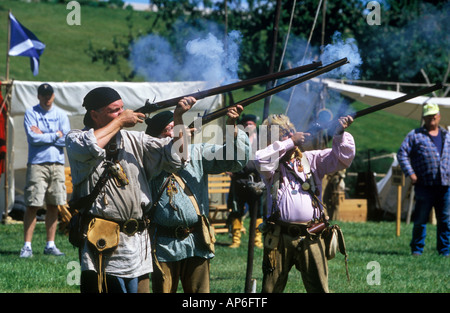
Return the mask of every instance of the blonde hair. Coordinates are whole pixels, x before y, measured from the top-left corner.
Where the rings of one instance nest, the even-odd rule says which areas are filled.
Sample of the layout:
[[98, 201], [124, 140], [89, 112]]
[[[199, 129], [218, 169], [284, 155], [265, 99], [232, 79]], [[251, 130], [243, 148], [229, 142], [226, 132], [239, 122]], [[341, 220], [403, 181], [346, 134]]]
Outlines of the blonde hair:
[[267, 119], [263, 121], [262, 125], [263, 125], [267, 126], [268, 130], [268, 137], [271, 138], [271, 127], [269, 126], [279, 126], [280, 128], [279, 134], [280, 138], [279, 137], [280, 140], [282, 136], [284, 131], [289, 131], [296, 132], [294, 124], [291, 122], [288, 116], [281, 114], [272, 114], [267, 117]]

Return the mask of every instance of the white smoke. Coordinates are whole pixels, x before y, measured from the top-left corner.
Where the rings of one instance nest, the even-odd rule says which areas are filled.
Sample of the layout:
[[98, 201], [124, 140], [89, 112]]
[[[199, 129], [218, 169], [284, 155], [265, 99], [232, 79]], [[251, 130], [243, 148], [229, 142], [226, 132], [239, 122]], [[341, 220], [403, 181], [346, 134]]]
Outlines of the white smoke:
[[326, 65], [346, 57], [348, 59], [349, 63], [338, 68], [329, 73], [328, 77], [339, 78], [344, 78], [354, 80], [360, 78], [360, 72], [359, 68], [362, 64], [362, 60], [360, 55], [356, 41], [354, 38], [343, 39], [340, 32], [335, 32], [332, 38], [332, 43], [325, 46], [321, 55], [320, 58], [323, 64]]
[[[150, 35], [140, 38], [131, 48], [130, 61], [136, 73], [145, 77], [146, 81], [205, 81], [212, 85], [216, 85], [233, 80], [237, 79], [239, 52], [239, 46], [241, 41], [241, 37], [240, 33], [236, 31], [231, 31], [226, 38], [227, 46], [213, 34], [209, 32], [204, 38], [197, 38], [188, 42], [180, 53], [174, 50], [166, 39], [156, 35]], [[181, 61], [176, 55], [182, 55]]]
[[307, 45], [306, 41], [298, 38], [292, 40], [292, 44], [288, 46], [286, 63], [299, 66], [311, 63], [314, 61], [321, 60], [323, 66], [330, 64], [343, 58], [347, 58], [349, 63], [335, 69], [331, 71], [318, 76], [319, 80], [305, 82], [292, 88], [281, 95], [285, 100], [289, 102], [288, 107], [287, 114], [296, 127], [297, 131], [303, 131], [310, 130], [312, 123], [316, 122], [319, 117], [317, 115], [320, 109], [326, 108], [330, 111], [334, 118], [350, 113], [349, 101], [341, 96], [338, 92], [331, 90], [325, 88], [320, 79], [328, 78], [335, 79], [344, 79], [355, 80], [360, 77], [360, 68], [362, 61], [356, 41], [352, 38], [343, 39], [341, 33], [336, 32], [332, 37], [332, 42], [324, 47], [321, 54], [319, 47], [309, 46], [306, 55], [305, 52]]

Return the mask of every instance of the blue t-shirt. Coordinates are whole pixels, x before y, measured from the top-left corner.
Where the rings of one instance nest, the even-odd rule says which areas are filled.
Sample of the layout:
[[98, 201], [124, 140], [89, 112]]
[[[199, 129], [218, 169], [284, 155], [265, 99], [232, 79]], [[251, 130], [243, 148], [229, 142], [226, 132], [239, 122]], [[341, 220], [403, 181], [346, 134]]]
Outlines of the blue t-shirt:
[[[28, 147], [28, 164], [39, 164], [47, 162], [65, 164], [65, 159], [64, 155], [65, 137], [70, 129], [70, 124], [67, 115], [61, 110], [54, 106], [52, 106], [47, 112], [38, 104], [33, 107], [28, 109], [25, 113], [24, 120], [24, 127], [27, 135]], [[42, 134], [37, 134], [31, 130], [31, 126], [36, 126], [41, 130]], [[60, 138], [56, 132], [61, 131], [64, 135]]]
[[432, 136], [430, 135], [431, 138], [433, 143], [434, 143], [438, 150], [440, 156], [441, 155], [442, 155], [443, 144], [442, 137], [442, 133], [440, 129], [439, 128], [439, 132], [437, 136]]

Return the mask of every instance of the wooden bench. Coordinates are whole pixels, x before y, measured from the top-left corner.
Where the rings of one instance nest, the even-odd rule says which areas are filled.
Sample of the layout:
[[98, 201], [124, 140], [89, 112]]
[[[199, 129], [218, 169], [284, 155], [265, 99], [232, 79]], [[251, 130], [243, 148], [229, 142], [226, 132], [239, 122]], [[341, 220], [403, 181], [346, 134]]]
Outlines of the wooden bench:
[[209, 175], [208, 178], [209, 207], [209, 219], [212, 226], [213, 226], [216, 233], [225, 233], [229, 231], [226, 226], [226, 222], [229, 212], [227, 206], [227, 196], [229, 192], [231, 177], [225, 173], [215, 175]]

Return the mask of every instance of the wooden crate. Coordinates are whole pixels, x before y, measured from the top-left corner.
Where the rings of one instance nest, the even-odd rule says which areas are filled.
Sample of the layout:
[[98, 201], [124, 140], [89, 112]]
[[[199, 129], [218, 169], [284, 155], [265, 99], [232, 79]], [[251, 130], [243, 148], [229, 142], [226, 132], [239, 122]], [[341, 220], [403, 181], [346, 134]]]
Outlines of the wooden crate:
[[337, 220], [341, 221], [358, 222], [367, 222], [367, 199], [346, 199], [343, 192], [339, 194], [339, 208], [337, 218]]

